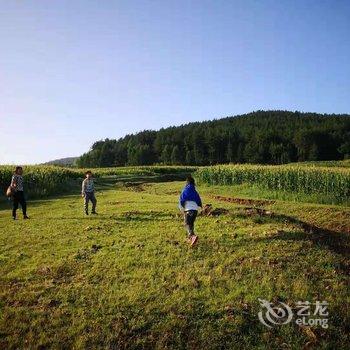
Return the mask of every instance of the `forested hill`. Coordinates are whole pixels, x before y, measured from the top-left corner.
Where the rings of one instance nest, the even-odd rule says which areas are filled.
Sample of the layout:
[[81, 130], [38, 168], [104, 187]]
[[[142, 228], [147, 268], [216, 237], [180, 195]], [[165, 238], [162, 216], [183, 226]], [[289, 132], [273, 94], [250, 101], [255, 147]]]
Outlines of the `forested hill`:
[[77, 161], [78, 157], [65, 157], [67, 158], [62, 158], [51, 161], [44, 163], [44, 165], [54, 165], [68, 167], [74, 166], [76, 161]]
[[156, 163], [202, 165], [235, 162], [240, 162], [278, 164], [299, 161], [322, 160], [336, 160], [350, 157], [350, 115], [331, 115], [282, 111], [258, 111], [252, 113], [210, 121], [196, 122], [176, 127], [170, 127], [156, 131], [143, 131], [133, 135], [128, 135], [117, 140], [106, 139], [94, 143], [90, 151], [81, 156], [77, 162], [80, 167], [97, 167], [152, 164]]

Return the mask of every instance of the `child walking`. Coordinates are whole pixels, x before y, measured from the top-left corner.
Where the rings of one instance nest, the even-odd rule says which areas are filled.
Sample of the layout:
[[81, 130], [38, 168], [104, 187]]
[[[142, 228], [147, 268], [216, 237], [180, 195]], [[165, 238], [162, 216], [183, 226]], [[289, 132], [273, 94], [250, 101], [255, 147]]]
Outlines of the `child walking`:
[[94, 190], [94, 185], [93, 176], [91, 171], [87, 171], [85, 174], [86, 178], [83, 180], [82, 185], [82, 196], [84, 199], [84, 205], [85, 215], [89, 215], [88, 209], [89, 201], [93, 202], [92, 203], [92, 209], [91, 214], [97, 214], [96, 211], [96, 205], [97, 201], [95, 197]]
[[27, 207], [26, 200], [24, 195], [23, 180], [23, 169], [21, 166], [17, 166], [13, 175], [12, 178], [10, 186], [13, 200], [13, 205], [12, 214], [13, 220], [16, 220], [16, 212], [20, 204], [22, 209], [23, 217], [24, 219], [28, 219], [27, 212], [26, 213]]
[[179, 202], [179, 206], [180, 210], [184, 212], [184, 221], [188, 236], [188, 240], [192, 247], [198, 240], [198, 236], [194, 233], [194, 224], [198, 213], [198, 209], [202, 207], [202, 202], [200, 197], [195, 187], [195, 181], [192, 176], [188, 176], [186, 180], [186, 185], [183, 190], [180, 196]]

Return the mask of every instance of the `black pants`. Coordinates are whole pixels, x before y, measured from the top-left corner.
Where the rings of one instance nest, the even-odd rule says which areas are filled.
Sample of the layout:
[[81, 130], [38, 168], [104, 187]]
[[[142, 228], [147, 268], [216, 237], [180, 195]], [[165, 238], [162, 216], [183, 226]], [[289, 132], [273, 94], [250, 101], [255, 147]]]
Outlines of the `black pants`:
[[189, 210], [184, 212], [184, 221], [186, 229], [187, 229], [188, 237], [194, 235], [194, 223], [196, 219], [197, 215], [197, 211], [195, 210]]
[[95, 192], [85, 192], [84, 197], [84, 209], [87, 214], [88, 212], [88, 206], [90, 200], [92, 203], [92, 213], [95, 213], [97, 200], [96, 199], [94, 193]]
[[12, 215], [15, 219], [16, 215], [16, 212], [20, 203], [24, 217], [27, 215], [26, 212], [27, 207], [26, 202], [23, 191], [16, 191], [13, 196], [13, 206]]

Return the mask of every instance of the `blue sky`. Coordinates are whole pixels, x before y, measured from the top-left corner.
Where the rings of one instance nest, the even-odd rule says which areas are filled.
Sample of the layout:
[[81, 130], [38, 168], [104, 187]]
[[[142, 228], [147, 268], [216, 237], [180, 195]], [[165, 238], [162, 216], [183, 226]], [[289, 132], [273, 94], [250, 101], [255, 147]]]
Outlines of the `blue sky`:
[[36, 163], [62, 157], [79, 155], [88, 150], [94, 141], [104, 138], [118, 138], [128, 133], [244, 113], [260, 109], [279, 109], [309, 111], [325, 113], [350, 113], [350, 1], [277, 0], [243, 1], [183, 1], [179, 0], [145, 1], [141, 0], [105, 1], [15, 1], [0, 0], [0, 163]]

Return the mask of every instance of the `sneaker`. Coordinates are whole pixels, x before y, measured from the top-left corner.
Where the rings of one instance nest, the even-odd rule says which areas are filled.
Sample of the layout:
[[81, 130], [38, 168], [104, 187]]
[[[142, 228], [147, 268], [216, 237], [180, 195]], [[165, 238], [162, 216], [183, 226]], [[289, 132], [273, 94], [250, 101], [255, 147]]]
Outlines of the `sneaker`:
[[28, 219], [30, 218], [26, 215], [22, 218], [24, 219]]
[[198, 239], [198, 236], [197, 235], [193, 235], [191, 239], [191, 246], [193, 246], [197, 243]]
[[12, 217], [13, 220], [17, 220], [17, 218], [16, 217]]
[[96, 215], [98, 215], [98, 213], [94, 211], [92, 212], [91, 213], [91, 214]]

